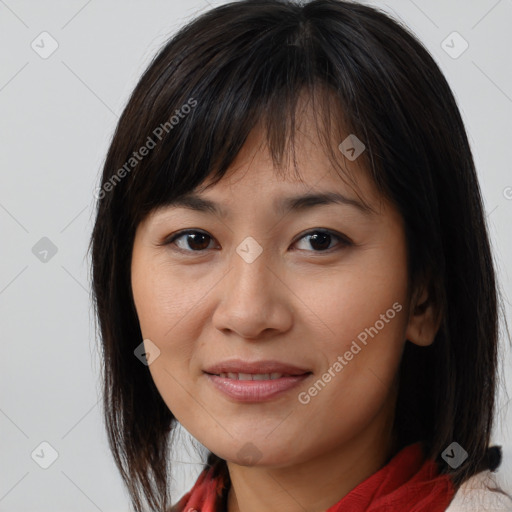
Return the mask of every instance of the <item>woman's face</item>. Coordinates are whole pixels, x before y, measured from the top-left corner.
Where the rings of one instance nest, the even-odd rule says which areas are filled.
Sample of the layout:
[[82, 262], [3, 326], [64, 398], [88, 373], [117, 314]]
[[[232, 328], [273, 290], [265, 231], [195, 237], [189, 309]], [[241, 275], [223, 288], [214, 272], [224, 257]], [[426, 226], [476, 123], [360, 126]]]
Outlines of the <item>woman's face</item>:
[[[345, 169], [353, 174], [362, 195], [376, 212], [367, 211], [360, 205], [354, 191], [341, 180], [321, 148], [311, 122], [305, 122], [296, 148], [302, 180], [288, 173], [286, 179], [277, 177], [258, 131], [253, 132], [226, 176], [209, 190], [197, 189], [197, 196], [218, 206], [225, 216], [210, 210], [174, 205], [154, 212], [138, 226], [133, 249], [132, 290], [145, 345], [150, 354], [156, 344], [160, 352], [148, 368], [163, 399], [184, 428], [217, 456], [237, 464], [285, 466], [303, 462], [324, 453], [335, 453], [352, 443], [381, 443], [391, 429], [397, 372], [408, 328], [406, 245], [402, 220], [397, 211], [381, 198], [355, 161], [344, 161]], [[235, 360], [250, 362], [272, 361], [297, 367], [304, 377], [282, 377], [270, 383], [268, 375], [247, 384], [244, 374], [237, 397], [221, 390], [215, 383], [223, 383], [228, 390], [237, 387], [236, 375], [215, 378], [205, 372], [214, 365]], [[302, 201], [287, 210], [289, 197], [335, 193], [347, 198], [338, 202]], [[194, 231], [163, 246], [164, 241], [185, 230]], [[268, 394], [271, 386], [282, 386], [277, 394]]]

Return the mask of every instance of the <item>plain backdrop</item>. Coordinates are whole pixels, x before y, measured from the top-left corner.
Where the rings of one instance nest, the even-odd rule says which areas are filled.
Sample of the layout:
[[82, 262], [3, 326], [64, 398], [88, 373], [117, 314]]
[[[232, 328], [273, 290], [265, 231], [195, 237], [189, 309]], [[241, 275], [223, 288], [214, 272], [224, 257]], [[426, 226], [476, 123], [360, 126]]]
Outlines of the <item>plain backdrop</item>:
[[[95, 200], [93, 193], [115, 125], [133, 87], [154, 54], [175, 30], [199, 13], [222, 3], [202, 0], [119, 1], [79, 0], [56, 1], [0, 0], [0, 218], [1, 240], [0, 296], [1, 340], [4, 353], [0, 375], [0, 511], [129, 511], [129, 500], [107, 446], [100, 408], [100, 362], [90, 299], [89, 262], [86, 253], [92, 226]], [[512, 262], [512, 176], [510, 162], [512, 142], [511, 0], [391, 0], [377, 3], [412, 29], [429, 49], [453, 88], [466, 124], [479, 173], [508, 319], [510, 323], [512, 287], [509, 270]], [[502, 343], [502, 380], [494, 442], [503, 446], [505, 461], [496, 476], [506, 489], [512, 489], [512, 413], [508, 401], [512, 385], [511, 351]], [[201, 455], [183, 447], [175, 458], [174, 501], [191, 487], [201, 468]], [[189, 435], [183, 430], [184, 447], [189, 446]]]

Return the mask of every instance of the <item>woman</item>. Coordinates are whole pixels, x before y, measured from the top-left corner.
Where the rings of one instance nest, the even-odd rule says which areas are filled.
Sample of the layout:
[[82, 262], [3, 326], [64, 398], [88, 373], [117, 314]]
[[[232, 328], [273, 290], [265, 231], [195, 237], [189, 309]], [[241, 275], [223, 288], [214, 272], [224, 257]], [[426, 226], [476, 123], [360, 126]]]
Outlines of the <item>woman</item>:
[[[138, 512], [146, 499], [152, 510], [201, 511], [433, 511], [446, 510], [460, 486], [474, 476], [499, 467], [500, 447], [489, 447], [495, 403], [498, 335], [498, 297], [482, 200], [469, 144], [454, 97], [440, 70], [423, 46], [405, 29], [375, 8], [337, 0], [314, 0], [301, 6], [291, 1], [244, 0], [213, 9], [183, 28], [164, 46], [139, 81], [121, 117], [105, 162], [92, 240], [93, 284], [105, 359], [105, 415], [112, 452]], [[169, 444], [178, 421], [209, 450], [208, 460], [193, 489], [179, 500], [169, 496]]]

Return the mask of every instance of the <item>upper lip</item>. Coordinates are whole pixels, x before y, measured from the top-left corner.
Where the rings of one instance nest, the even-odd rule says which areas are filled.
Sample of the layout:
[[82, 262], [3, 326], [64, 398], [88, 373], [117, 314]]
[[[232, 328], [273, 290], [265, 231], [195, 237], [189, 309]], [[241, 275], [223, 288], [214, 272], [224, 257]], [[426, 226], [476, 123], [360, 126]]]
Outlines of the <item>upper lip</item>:
[[300, 375], [311, 372], [309, 370], [287, 363], [274, 360], [266, 360], [249, 362], [238, 359], [221, 362], [207, 367], [204, 372], [217, 375], [221, 373], [236, 373], [259, 374], [281, 373], [291, 375]]

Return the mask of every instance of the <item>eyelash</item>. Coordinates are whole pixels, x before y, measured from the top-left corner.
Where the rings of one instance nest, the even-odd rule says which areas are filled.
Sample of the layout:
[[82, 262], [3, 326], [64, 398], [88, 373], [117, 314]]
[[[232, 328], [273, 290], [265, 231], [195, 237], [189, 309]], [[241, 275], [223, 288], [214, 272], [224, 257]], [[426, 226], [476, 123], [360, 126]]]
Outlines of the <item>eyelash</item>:
[[[293, 243], [294, 244], [307, 237], [318, 233], [330, 236], [337, 239], [341, 247], [337, 249], [334, 247], [335, 251], [336, 250], [354, 245], [352, 241], [346, 236], [331, 230], [323, 229], [314, 229], [305, 233]], [[159, 246], [165, 246], [173, 244], [178, 239], [187, 235], [194, 234], [204, 234], [212, 240], [214, 239], [207, 233], [200, 230], [184, 230], [176, 233], [159, 244]], [[175, 250], [184, 253], [203, 253], [208, 249], [197, 250], [183, 249], [176, 246]], [[319, 251], [308, 251], [306, 252], [323, 253], [329, 253], [333, 252], [333, 247], [328, 249]]]

